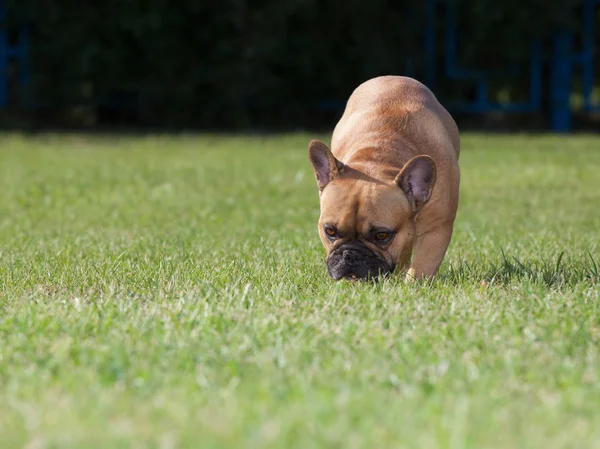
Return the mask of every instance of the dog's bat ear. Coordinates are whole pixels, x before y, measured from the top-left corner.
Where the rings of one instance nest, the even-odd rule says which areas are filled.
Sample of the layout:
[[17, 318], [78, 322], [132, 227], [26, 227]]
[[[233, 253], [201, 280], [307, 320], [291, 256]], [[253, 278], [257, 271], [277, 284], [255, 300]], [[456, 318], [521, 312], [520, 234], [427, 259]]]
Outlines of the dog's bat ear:
[[343, 163], [337, 160], [329, 148], [323, 143], [317, 140], [311, 140], [308, 147], [309, 158], [314, 170], [315, 175], [319, 190], [323, 190], [327, 184], [335, 179], [342, 171], [344, 167]]
[[421, 155], [410, 159], [404, 166], [395, 179], [395, 182], [405, 193], [414, 214], [420, 211], [430, 198], [434, 186], [436, 181], [436, 165], [433, 159], [429, 156]]

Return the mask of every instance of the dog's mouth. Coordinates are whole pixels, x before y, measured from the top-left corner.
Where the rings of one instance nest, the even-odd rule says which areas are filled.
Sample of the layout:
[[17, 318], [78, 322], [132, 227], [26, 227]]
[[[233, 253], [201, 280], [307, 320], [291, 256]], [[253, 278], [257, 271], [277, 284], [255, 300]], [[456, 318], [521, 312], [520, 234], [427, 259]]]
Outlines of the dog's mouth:
[[344, 279], [353, 281], [364, 280], [370, 280], [374, 281], [392, 273], [394, 268], [384, 260], [363, 244], [359, 242], [350, 242], [342, 245], [331, 253], [327, 259], [326, 263], [328, 272], [332, 279], [337, 280]]

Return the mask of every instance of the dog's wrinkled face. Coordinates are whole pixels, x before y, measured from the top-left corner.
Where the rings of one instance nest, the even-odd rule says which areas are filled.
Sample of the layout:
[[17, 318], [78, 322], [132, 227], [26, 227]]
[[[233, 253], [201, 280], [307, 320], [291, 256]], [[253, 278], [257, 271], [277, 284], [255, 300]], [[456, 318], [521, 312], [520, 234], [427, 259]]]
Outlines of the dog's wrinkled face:
[[395, 186], [358, 179], [340, 177], [328, 185], [321, 193], [321, 212], [318, 226], [321, 239], [327, 251], [327, 269], [332, 279], [374, 279], [379, 276], [391, 273], [397, 265], [408, 263], [412, 249], [414, 225], [410, 208], [401, 189]]
[[435, 163], [425, 156], [409, 161], [392, 182], [388, 183], [374, 179], [362, 172], [339, 162], [324, 144], [313, 140], [309, 147], [309, 155], [314, 168], [320, 194], [320, 216], [318, 226], [320, 238], [327, 252], [326, 264], [328, 272], [333, 279], [374, 279], [393, 272], [396, 267], [402, 269], [409, 264], [412, 253], [415, 229], [414, 216], [430, 197], [435, 179]]

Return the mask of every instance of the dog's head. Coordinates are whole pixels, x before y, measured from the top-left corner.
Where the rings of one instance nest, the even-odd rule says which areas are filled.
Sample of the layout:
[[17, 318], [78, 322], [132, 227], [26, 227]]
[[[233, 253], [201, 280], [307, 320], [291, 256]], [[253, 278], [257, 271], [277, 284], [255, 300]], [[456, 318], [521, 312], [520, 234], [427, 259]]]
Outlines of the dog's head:
[[374, 178], [364, 170], [360, 171], [339, 161], [324, 143], [314, 140], [309, 143], [309, 158], [313, 167], [319, 191], [320, 201], [319, 235], [327, 253], [326, 263], [328, 272], [333, 279], [373, 279], [393, 272], [396, 267], [403, 268], [410, 262], [415, 231], [415, 216], [430, 199], [436, 176], [436, 165], [430, 156], [417, 156], [408, 161], [402, 169], [392, 174], [390, 183]]

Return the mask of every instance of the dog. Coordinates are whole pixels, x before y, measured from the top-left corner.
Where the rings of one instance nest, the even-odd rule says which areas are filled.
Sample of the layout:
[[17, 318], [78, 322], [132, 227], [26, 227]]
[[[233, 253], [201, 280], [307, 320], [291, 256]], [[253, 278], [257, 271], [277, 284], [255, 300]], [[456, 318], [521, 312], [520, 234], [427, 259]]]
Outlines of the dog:
[[460, 177], [459, 161], [460, 145], [459, 130], [453, 118], [425, 85], [412, 78], [399, 76], [382, 76], [368, 80], [357, 87], [349, 98], [342, 116], [335, 127], [331, 140], [331, 149], [322, 141], [310, 140], [308, 153], [318, 187], [320, 210], [318, 233], [327, 253], [326, 262], [327, 270], [332, 279], [375, 280], [396, 271], [405, 272], [407, 281], [434, 278], [445, 255], [451, 239], [458, 206]]

